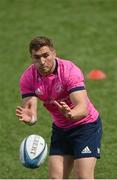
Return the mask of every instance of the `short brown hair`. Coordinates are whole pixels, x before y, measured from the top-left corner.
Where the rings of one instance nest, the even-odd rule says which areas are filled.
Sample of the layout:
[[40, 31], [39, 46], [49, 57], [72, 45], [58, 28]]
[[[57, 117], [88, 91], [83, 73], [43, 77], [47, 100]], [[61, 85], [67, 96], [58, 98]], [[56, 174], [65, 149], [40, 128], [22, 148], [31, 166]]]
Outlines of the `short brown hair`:
[[50, 38], [42, 36], [38, 36], [38, 37], [33, 38], [30, 43], [29, 45], [29, 49], [30, 53], [32, 53], [32, 49], [37, 50], [44, 46], [47, 46], [53, 49], [54, 47], [52, 40]]

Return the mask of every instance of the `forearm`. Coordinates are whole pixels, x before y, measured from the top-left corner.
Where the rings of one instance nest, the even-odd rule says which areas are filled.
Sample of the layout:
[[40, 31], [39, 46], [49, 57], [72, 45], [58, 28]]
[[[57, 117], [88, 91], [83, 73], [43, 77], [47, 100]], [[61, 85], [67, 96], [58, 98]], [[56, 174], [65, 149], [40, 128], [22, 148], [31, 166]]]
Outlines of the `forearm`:
[[86, 117], [88, 113], [88, 111], [87, 107], [76, 105], [78, 106], [75, 106], [72, 110], [71, 108], [71, 112], [68, 114], [70, 114], [69, 117], [71, 117], [72, 120], [79, 120]]

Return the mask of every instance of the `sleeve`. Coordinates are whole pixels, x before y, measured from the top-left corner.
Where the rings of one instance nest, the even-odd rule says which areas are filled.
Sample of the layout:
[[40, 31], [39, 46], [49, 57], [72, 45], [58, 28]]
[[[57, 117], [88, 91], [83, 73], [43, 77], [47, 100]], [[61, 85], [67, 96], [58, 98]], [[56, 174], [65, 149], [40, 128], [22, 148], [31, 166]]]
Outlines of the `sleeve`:
[[23, 98], [31, 96], [36, 96], [33, 85], [33, 79], [30, 74], [26, 73], [23, 73], [20, 79], [20, 93], [22, 97]]
[[67, 78], [67, 82], [66, 80], [67, 84], [66, 82], [67, 90], [69, 93], [69, 94], [75, 91], [85, 90], [83, 89], [85, 89], [84, 76], [82, 72], [79, 67], [75, 66], [77, 65], [72, 64], [71, 69], [70, 67], [69, 72]]

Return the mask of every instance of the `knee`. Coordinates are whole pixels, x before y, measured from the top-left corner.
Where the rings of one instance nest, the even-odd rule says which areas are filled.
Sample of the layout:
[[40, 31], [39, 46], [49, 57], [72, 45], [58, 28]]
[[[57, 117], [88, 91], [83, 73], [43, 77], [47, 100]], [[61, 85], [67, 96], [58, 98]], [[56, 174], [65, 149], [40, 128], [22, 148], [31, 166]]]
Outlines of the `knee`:
[[75, 172], [74, 176], [76, 180], [77, 179], [94, 179], [94, 175], [92, 173], [82, 172]]
[[53, 179], [60, 179], [58, 180], [63, 179], [67, 179], [68, 177], [68, 175], [62, 174], [57, 174], [51, 173], [53, 174], [49, 174], [48, 178], [52, 180]]
[[54, 172], [49, 172], [48, 178], [51, 179], [63, 179], [62, 173], [56, 172], [52, 171]]

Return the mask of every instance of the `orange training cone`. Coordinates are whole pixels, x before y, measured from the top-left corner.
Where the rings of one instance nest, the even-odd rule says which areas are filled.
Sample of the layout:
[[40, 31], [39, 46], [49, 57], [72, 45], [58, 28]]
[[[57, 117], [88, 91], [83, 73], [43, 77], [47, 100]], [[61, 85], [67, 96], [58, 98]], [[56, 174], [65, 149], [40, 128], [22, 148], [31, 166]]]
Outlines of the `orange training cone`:
[[106, 75], [103, 71], [99, 70], [95, 70], [97, 69], [90, 71], [87, 75], [88, 80], [89, 79], [96, 80], [101, 80], [106, 78]]

